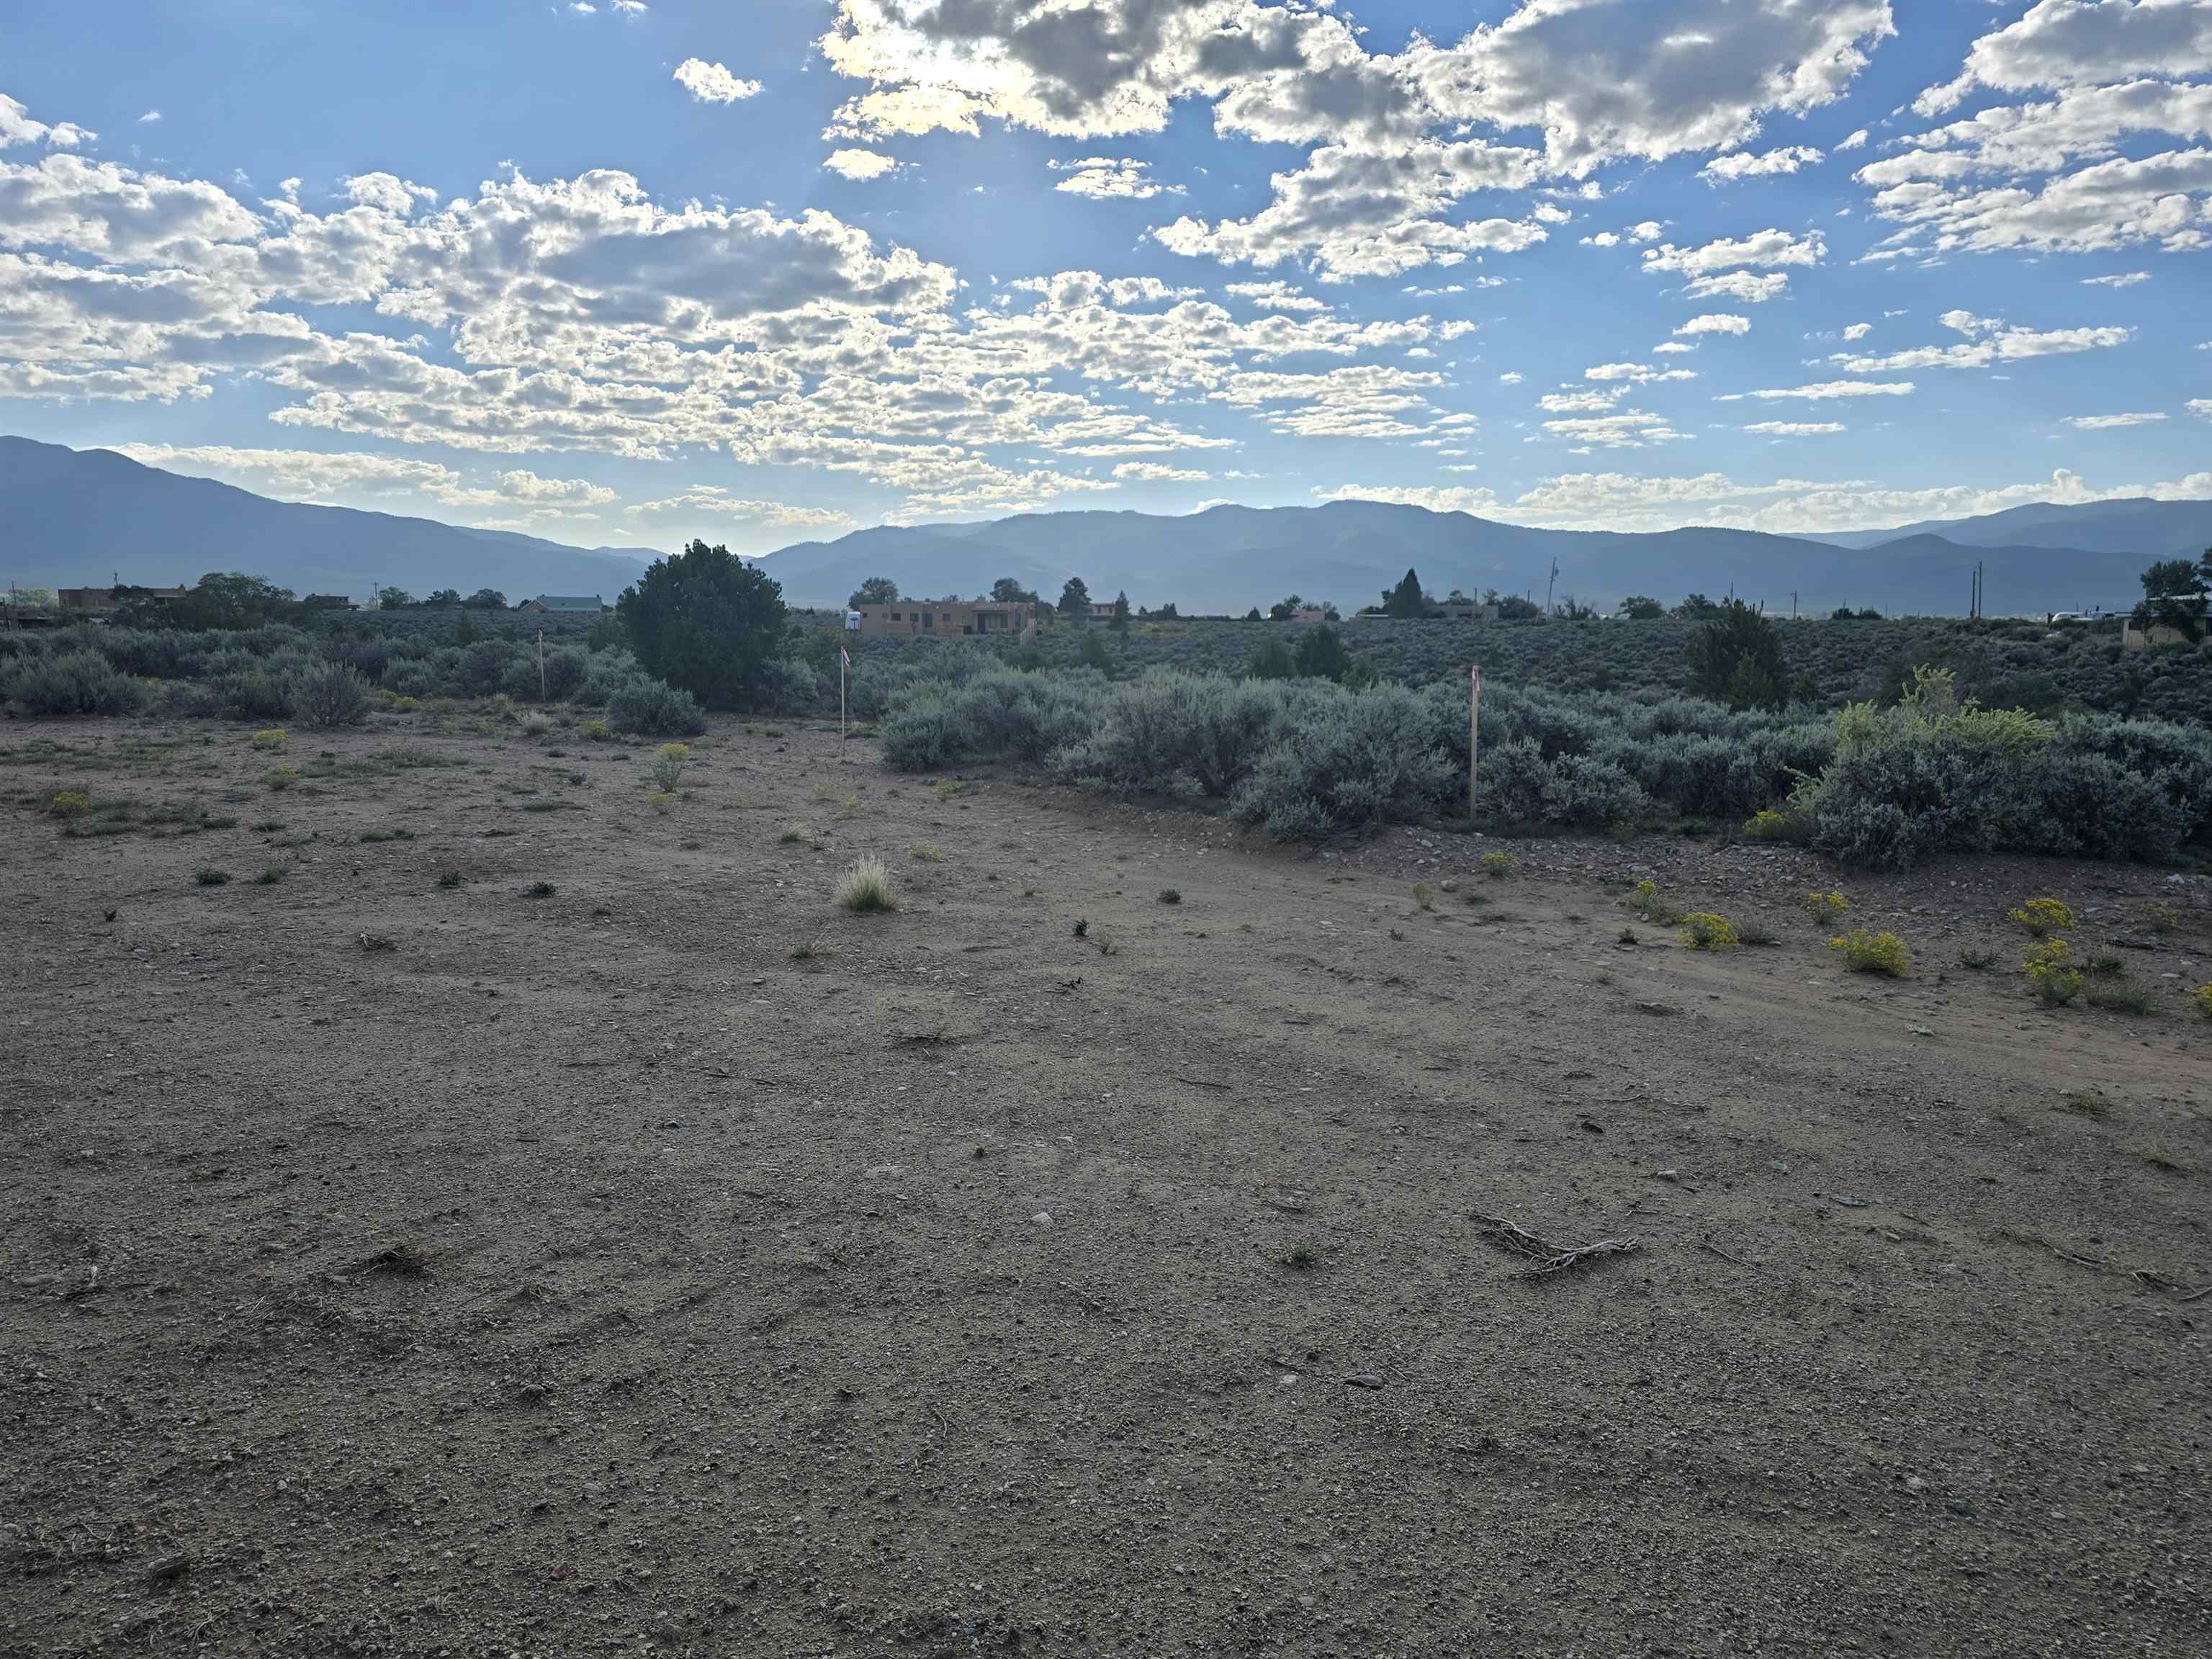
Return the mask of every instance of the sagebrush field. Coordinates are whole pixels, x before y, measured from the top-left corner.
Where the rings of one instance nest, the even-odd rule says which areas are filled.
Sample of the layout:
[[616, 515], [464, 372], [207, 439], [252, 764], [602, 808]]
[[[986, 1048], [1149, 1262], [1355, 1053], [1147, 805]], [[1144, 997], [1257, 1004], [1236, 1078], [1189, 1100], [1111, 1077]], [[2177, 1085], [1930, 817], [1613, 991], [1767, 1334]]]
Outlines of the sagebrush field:
[[[712, 718], [678, 757], [581, 708], [425, 702], [338, 727], [151, 716], [16, 722], [0, 731], [10, 907], [0, 1370], [0, 1654], [865, 1653], [2186, 1653], [2212, 1634], [2202, 1561], [2212, 1090], [2212, 906], [2203, 878], [2162, 866], [1936, 854], [1905, 875], [1843, 871], [1788, 841], [1491, 837], [1401, 825], [1314, 850], [1198, 811], [1051, 786], [1018, 766], [890, 769], [817, 720]], [[2051, 1006], [2023, 965], [2051, 938], [2069, 942], [2086, 989]], [[1540, 1275], [1525, 1243], [1619, 1249]]]

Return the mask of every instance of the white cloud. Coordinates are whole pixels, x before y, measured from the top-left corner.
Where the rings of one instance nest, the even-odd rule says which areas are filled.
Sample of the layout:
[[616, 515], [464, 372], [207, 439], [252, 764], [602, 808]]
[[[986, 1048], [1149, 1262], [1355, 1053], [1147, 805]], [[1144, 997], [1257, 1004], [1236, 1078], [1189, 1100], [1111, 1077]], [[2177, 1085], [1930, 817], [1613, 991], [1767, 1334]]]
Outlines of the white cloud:
[[1954, 311], [1940, 319], [1947, 326], [1977, 337], [1954, 345], [1913, 349], [1877, 356], [1837, 354], [1828, 360], [1853, 374], [1890, 373], [1933, 368], [1982, 368], [1998, 362], [2109, 349], [2126, 343], [2134, 335], [2131, 328], [2110, 326], [2039, 331], [2008, 326], [1994, 320]]
[[2140, 270], [2101, 276], [2081, 279], [2083, 285], [2124, 289], [2146, 283], [2152, 280], [2150, 273]]
[[[1522, 0], [1504, 18], [1442, 45], [1417, 35], [1396, 55], [1368, 52], [1358, 27], [1330, 9], [1238, 0], [839, 0], [836, 21], [817, 45], [834, 71], [866, 86], [836, 112], [833, 131], [859, 138], [945, 130], [975, 136], [989, 120], [1086, 140], [1163, 130], [1177, 100], [1210, 102], [1217, 132], [1309, 149], [1304, 164], [1274, 175], [1274, 201], [1245, 221], [1181, 220], [1159, 234], [1174, 251], [1263, 265], [1317, 256], [1330, 277], [1385, 274], [1531, 246], [1539, 211], [1462, 222], [1451, 211], [1474, 190], [1525, 190], [1543, 176], [1583, 179], [1610, 161], [1737, 149], [1757, 137], [1764, 116], [1802, 113], [1840, 97], [1893, 25], [1888, 0], [1747, 5], [1731, 0]], [[1474, 129], [1540, 134], [1540, 150], [1507, 149], [1475, 135]], [[1540, 212], [1557, 223], [1565, 210], [1547, 203]]]
[[1838, 434], [1848, 429], [1844, 424], [1837, 422], [1762, 422], [1745, 424], [1741, 428], [1745, 433], [1766, 435], [1784, 436], [1823, 435]]
[[758, 80], [739, 78], [720, 64], [692, 58], [685, 59], [673, 72], [672, 78], [688, 90], [698, 101], [726, 104], [755, 96], [763, 89]]
[[1838, 152], [1851, 151], [1863, 147], [1869, 141], [1869, 134], [1867, 129], [1859, 127], [1834, 146]]
[[1288, 313], [1317, 313], [1328, 310], [1328, 303], [1307, 294], [1279, 279], [1265, 282], [1232, 283], [1225, 285], [1225, 293], [1245, 300], [1261, 310]]
[[1752, 325], [1748, 319], [1734, 313], [1707, 313], [1692, 318], [1676, 328], [1673, 332], [1680, 337], [1710, 334], [1741, 335], [1749, 333]]
[[1828, 381], [1785, 388], [1762, 389], [1752, 392], [1747, 395], [1762, 400], [1794, 399], [1820, 401], [1875, 396], [1909, 396], [1916, 389], [1912, 382]]
[[1212, 475], [1202, 470], [1180, 468], [1157, 463], [1131, 461], [1118, 465], [1112, 469], [1112, 477], [1125, 483], [1208, 482]]
[[1092, 157], [1070, 161], [1048, 162], [1050, 169], [1069, 173], [1054, 186], [1057, 191], [1096, 198], [1149, 199], [1164, 193], [1183, 194], [1183, 186], [1162, 184], [1150, 176], [1148, 162], [1131, 158]]
[[69, 121], [49, 125], [32, 118], [23, 103], [4, 94], [0, 94], [0, 149], [14, 145], [41, 143], [53, 149], [72, 149], [96, 140], [98, 135]]
[[158, 108], [150, 108], [137, 118], [141, 124], [158, 123], [164, 118], [162, 112]]
[[732, 519], [777, 527], [831, 528], [853, 523], [849, 514], [840, 509], [810, 507], [764, 500], [734, 497], [720, 486], [696, 485], [678, 495], [631, 504], [623, 510], [627, 517], [653, 519], [708, 516]]
[[2167, 419], [2166, 414], [2160, 412], [2130, 412], [2108, 415], [2067, 417], [2065, 424], [2078, 430], [2100, 430], [2122, 428], [2158, 422]]
[[1824, 153], [1810, 146], [1792, 146], [1762, 153], [1737, 151], [1718, 156], [1701, 168], [1700, 176], [1714, 185], [1737, 181], [1748, 177], [1762, 177], [1796, 173], [1801, 167], [1816, 165], [1825, 160]]
[[1545, 431], [1556, 438], [1586, 447], [1633, 448], [1683, 441], [1687, 435], [1674, 428], [1667, 419], [1637, 409], [1613, 413], [1547, 420], [1543, 424]]
[[1695, 276], [1705, 276], [1744, 267], [1811, 266], [1820, 264], [1826, 253], [1825, 238], [1817, 229], [1800, 238], [1783, 230], [1771, 228], [1740, 239], [1721, 239], [1694, 247], [1679, 247], [1670, 243], [1644, 252], [1644, 270], [1679, 272]]
[[1867, 337], [1873, 331], [1874, 324], [1862, 322], [1848, 325], [1843, 331], [1843, 338], [1847, 342], [1856, 342]]
[[1721, 299], [1749, 304], [1761, 304], [1780, 297], [1788, 289], [1789, 276], [1785, 271], [1756, 274], [1747, 271], [1735, 271], [1694, 278], [1683, 290], [1686, 297], [1698, 300]]
[[279, 500], [330, 503], [346, 498], [425, 497], [446, 507], [467, 509], [556, 507], [569, 511], [594, 508], [617, 501], [615, 490], [582, 480], [545, 478], [523, 468], [501, 471], [489, 483], [474, 483], [444, 464], [411, 457], [369, 453], [141, 443], [117, 446], [117, 452], [162, 471], [227, 482]]
[[857, 148], [841, 148], [832, 152], [823, 163], [825, 168], [848, 179], [857, 181], [873, 180], [896, 170], [899, 164], [890, 156]]
[[1508, 371], [1501, 374], [1498, 377], [1500, 384], [1510, 386], [1521, 384], [1524, 377], [1518, 372]]
[[2135, 76], [2176, 77], [2212, 72], [2212, 9], [2198, 0], [2038, 0], [2022, 16], [1976, 41], [1958, 78], [1921, 94], [1914, 107], [1923, 117], [1950, 110], [1977, 88], [2017, 92], [2037, 88], [2108, 83]]

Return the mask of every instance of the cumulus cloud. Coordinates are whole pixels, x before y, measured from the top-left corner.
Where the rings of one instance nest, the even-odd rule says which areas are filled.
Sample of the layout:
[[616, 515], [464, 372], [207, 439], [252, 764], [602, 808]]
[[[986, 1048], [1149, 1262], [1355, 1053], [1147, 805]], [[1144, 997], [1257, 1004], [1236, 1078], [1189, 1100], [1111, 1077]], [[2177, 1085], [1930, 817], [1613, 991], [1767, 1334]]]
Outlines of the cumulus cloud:
[[[1893, 26], [1888, 0], [1748, 6], [1729, 0], [1522, 0], [1507, 16], [1443, 43], [1417, 35], [1398, 53], [1369, 52], [1356, 25], [1328, 7], [1226, 0], [842, 0], [818, 48], [836, 73], [865, 86], [837, 110], [832, 131], [861, 139], [943, 130], [977, 136], [990, 121], [1085, 140], [1162, 131], [1178, 100], [1204, 100], [1219, 133], [1308, 149], [1304, 164], [1274, 175], [1275, 200], [1246, 221], [1184, 220], [1162, 232], [1163, 243], [1182, 253], [1263, 265], [1316, 255], [1334, 276], [1382, 275], [1532, 245], [1544, 217], [1563, 222], [1563, 207], [1459, 217], [1462, 199], [1478, 191], [1523, 190], [1545, 177], [1581, 179], [1613, 161], [1741, 149], [1771, 113], [1800, 114], [1840, 97]], [[1540, 149], [1510, 150], [1475, 130], [1538, 134]]]
[[[2181, 252], [2212, 244], [2205, 222], [2212, 186], [2212, 154], [2201, 142], [2212, 129], [2212, 88], [2188, 82], [2212, 71], [2212, 8], [2200, 0], [2039, 0], [2023, 15], [1977, 40], [1957, 77], [1922, 94], [1913, 107], [1923, 118], [1948, 114], [1978, 93], [2014, 98], [1900, 141], [1894, 153], [1859, 170], [1877, 214], [1904, 227], [1887, 244], [1892, 250], [2097, 252], [2148, 243]], [[2158, 148], [2169, 140], [2197, 147]]]
[[1913, 382], [1829, 381], [1802, 385], [1794, 387], [1755, 390], [1745, 395], [1761, 400], [1798, 399], [1820, 401], [1879, 396], [1905, 396], [1916, 390]]
[[1765, 303], [1780, 297], [1788, 289], [1789, 274], [1782, 271], [1762, 273], [1738, 270], [1694, 278], [1684, 289], [1685, 296], [1696, 300], [1717, 299], [1749, 304]]
[[897, 169], [898, 164], [891, 156], [858, 148], [841, 148], [832, 152], [823, 163], [825, 168], [850, 180], [863, 181], [875, 179]]
[[1673, 331], [1677, 337], [1688, 337], [1709, 334], [1735, 335], [1748, 334], [1752, 325], [1748, 319], [1735, 313], [1706, 313], [1690, 319]]
[[1745, 424], [1741, 429], [1748, 434], [1778, 436], [1825, 435], [1842, 433], [1848, 428], [1841, 422], [1760, 422]]
[[1147, 199], [1164, 193], [1182, 194], [1183, 186], [1163, 184], [1150, 176], [1148, 162], [1129, 158], [1093, 157], [1068, 161], [1054, 161], [1048, 164], [1052, 170], [1066, 172], [1069, 175], [1059, 180], [1054, 188], [1060, 191], [1096, 198]]
[[2083, 285], [2124, 289], [2143, 284], [2152, 280], [2150, 273], [2140, 270], [2100, 276], [2081, 279]]
[[763, 89], [760, 81], [738, 77], [720, 63], [693, 58], [685, 59], [674, 71], [672, 77], [699, 101], [726, 104], [757, 95]]
[[1739, 151], [1716, 157], [1700, 170], [1700, 176], [1713, 185], [1733, 182], [1747, 178], [1792, 174], [1804, 167], [1816, 165], [1826, 159], [1822, 151], [1810, 146], [1791, 146], [1762, 153]]
[[1282, 281], [1276, 280], [1261, 283], [1234, 283], [1224, 285], [1227, 294], [1244, 299], [1259, 309], [1290, 313], [1317, 313], [1329, 309], [1327, 302], [1315, 296], [1311, 296]]
[[11, 96], [0, 93], [0, 149], [19, 144], [43, 143], [50, 149], [71, 149], [96, 140], [98, 135], [70, 122], [48, 124], [33, 118], [24, 105]]
[[1940, 319], [1956, 331], [1976, 337], [1963, 343], [1911, 349], [1881, 355], [1836, 354], [1828, 361], [1854, 374], [1890, 373], [1933, 368], [1983, 368], [1997, 362], [2108, 349], [2123, 344], [2133, 337], [2132, 328], [2106, 326], [2039, 331], [2008, 326], [1994, 320], [1954, 311]]
[[477, 483], [444, 464], [412, 457], [361, 452], [331, 452], [210, 445], [190, 446], [141, 443], [117, 446], [118, 453], [164, 471], [229, 483], [279, 500], [330, 503], [349, 498], [427, 496], [448, 508], [556, 508], [566, 511], [596, 508], [617, 500], [615, 490], [583, 480], [543, 477], [526, 469], [507, 469]]

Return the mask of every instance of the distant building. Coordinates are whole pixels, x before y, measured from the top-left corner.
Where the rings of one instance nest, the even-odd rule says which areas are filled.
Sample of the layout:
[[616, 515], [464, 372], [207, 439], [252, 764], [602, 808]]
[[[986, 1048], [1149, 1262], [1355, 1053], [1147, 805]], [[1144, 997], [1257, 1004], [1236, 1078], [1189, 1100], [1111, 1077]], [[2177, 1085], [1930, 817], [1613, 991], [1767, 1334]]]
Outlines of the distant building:
[[114, 611], [124, 600], [179, 601], [187, 597], [190, 590], [184, 587], [138, 587], [126, 585], [117, 588], [61, 588], [57, 591], [57, 602], [61, 610], [88, 615], [105, 615]]
[[906, 600], [885, 605], [860, 605], [847, 614], [858, 616], [857, 632], [863, 637], [949, 637], [981, 635], [1027, 638], [1037, 626], [1037, 605], [1029, 603], [975, 602]]
[[1431, 614], [1449, 620], [1468, 622], [1495, 622], [1498, 620], [1498, 606], [1494, 604], [1470, 603], [1462, 604], [1441, 603]]
[[306, 596], [301, 601], [303, 608], [309, 611], [353, 611], [360, 607], [346, 595], [310, 594]]
[[2123, 625], [2122, 643], [2124, 649], [2137, 652], [2169, 646], [2190, 643], [2187, 637], [2180, 629], [2165, 623], [2152, 623], [2147, 625], [2130, 617]]
[[517, 609], [525, 612], [582, 614], [597, 614], [606, 609], [599, 595], [584, 596], [556, 596], [542, 594], [520, 603]]

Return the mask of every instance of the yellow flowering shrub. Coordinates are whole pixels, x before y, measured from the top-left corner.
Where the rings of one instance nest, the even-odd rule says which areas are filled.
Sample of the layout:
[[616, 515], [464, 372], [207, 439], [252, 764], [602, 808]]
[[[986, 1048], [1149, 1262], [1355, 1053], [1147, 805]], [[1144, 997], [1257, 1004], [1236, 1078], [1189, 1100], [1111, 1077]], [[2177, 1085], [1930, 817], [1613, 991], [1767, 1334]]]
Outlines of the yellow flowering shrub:
[[1911, 951], [1903, 939], [1894, 933], [1860, 928], [1831, 940], [1831, 947], [1843, 957], [1849, 970], [1902, 979], [1907, 975], [1911, 963]]

